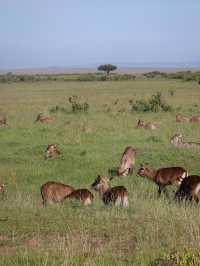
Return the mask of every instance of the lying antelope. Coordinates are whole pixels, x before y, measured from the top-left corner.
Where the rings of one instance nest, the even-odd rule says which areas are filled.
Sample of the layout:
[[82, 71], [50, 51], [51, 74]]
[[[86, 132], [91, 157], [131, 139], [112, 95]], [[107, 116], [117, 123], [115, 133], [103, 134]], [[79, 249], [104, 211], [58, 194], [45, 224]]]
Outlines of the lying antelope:
[[183, 148], [191, 148], [200, 149], [200, 143], [190, 142], [185, 142], [184, 143], [182, 134], [175, 134], [171, 139], [170, 141], [172, 145], [176, 146], [174, 147]]
[[62, 203], [66, 196], [67, 196], [73, 192], [74, 190], [74, 188], [72, 186], [66, 185], [62, 183], [51, 181], [46, 183], [41, 186], [41, 193], [43, 201], [43, 205], [45, 205], [48, 203]]
[[57, 145], [55, 144], [49, 144], [47, 147], [45, 154], [45, 159], [52, 158], [54, 158], [60, 155], [61, 153], [59, 150]]
[[190, 118], [187, 117], [180, 114], [177, 114], [176, 117], [176, 122], [181, 123], [187, 122], [185, 123], [190, 122]]
[[79, 189], [75, 190], [70, 194], [65, 197], [65, 198], [74, 199], [78, 200], [86, 206], [87, 205], [88, 205], [92, 204], [94, 196], [93, 195], [88, 189]]
[[200, 115], [195, 115], [191, 117], [190, 122], [200, 122]]
[[35, 122], [39, 122], [48, 124], [54, 122], [54, 119], [51, 117], [43, 115], [45, 114], [40, 113], [40, 115], [39, 113], [35, 121]]
[[118, 169], [118, 176], [127, 176], [127, 175], [132, 173], [133, 172], [133, 168], [135, 164], [135, 160], [137, 152], [137, 150], [130, 146], [128, 147], [126, 147], [122, 155], [119, 168]]
[[175, 185], [179, 186], [187, 175], [188, 175], [187, 171], [184, 168], [180, 167], [175, 167], [161, 168], [157, 170], [155, 170], [149, 166], [141, 165], [140, 170], [139, 168], [138, 175], [140, 175], [142, 177], [146, 177], [150, 179], [155, 182], [158, 186], [159, 187], [158, 192], [159, 196], [160, 196], [162, 191], [165, 192], [166, 192], [166, 186], [171, 185]]
[[199, 200], [198, 194], [200, 190], [200, 176], [195, 175], [191, 175], [191, 176], [186, 177], [181, 184], [177, 192], [176, 193], [175, 198], [181, 200], [185, 199], [188, 200], [188, 199], [190, 200], [194, 199], [198, 204]]
[[136, 129], [137, 128], [152, 129], [152, 130], [156, 129], [160, 127], [160, 124], [156, 122], [146, 122], [142, 120], [139, 119], [137, 125]]
[[91, 186], [91, 188], [99, 192], [100, 196], [102, 199], [105, 205], [111, 204], [112, 205], [117, 206], [122, 205], [123, 207], [127, 207], [128, 205], [128, 193], [127, 189], [123, 186], [110, 187], [110, 181], [108, 177], [102, 176], [98, 176], [97, 178]]
[[0, 125], [7, 125], [7, 120], [5, 116], [0, 116]]

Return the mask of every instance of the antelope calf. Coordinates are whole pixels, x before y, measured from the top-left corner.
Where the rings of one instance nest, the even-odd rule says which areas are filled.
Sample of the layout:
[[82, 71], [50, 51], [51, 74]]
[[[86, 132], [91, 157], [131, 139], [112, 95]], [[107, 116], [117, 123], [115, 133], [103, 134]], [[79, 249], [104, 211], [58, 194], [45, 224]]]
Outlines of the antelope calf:
[[190, 118], [187, 117], [180, 114], [177, 114], [176, 117], [176, 122], [181, 123], [187, 122], [185, 123], [190, 122]]
[[190, 122], [200, 122], [200, 115], [195, 115], [191, 117]]
[[122, 205], [123, 207], [127, 207], [128, 205], [128, 193], [127, 189], [123, 186], [110, 187], [110, 181], [108, 177], [102, 176], [98, 176], [97, 178], [91, 186], [91, 188], [99, 192], [100, 196], [102, 199], [105, 205], [111, 204], [112, 205], [117, 206]]
[[53, 121], [55, 120], [51, 117], [43, 115], [45, 114], [40, 113], [40, 115], [39, 113], [35, 121], [36, 122], [46, 123], [47, 124], [55, 122]]
[[65, 198], [74, 199], [78, 200], [86, 206], [87, 205], [88, 205], [92, 204], [94, 196], [93, 195], [88, 189], [77, 189], [75, 190], [70, 194], [65, 197]]
[[127, 175], [132, 173], [133, 172], [133, 168], [135, 164], [135, 160], [137, 152], [137, 150], [130, 146], [128, 147], [126, 147], [123, 153], [120, 161], [120, 165], [117, 172], [118, 176], [127, 176]]
[[175, 185], [179, 186], [187, 175], [188, 175], [187, 171], [184, 168], [180, 167], [175, 167], [161, 168], [157, 170], [154, 169], [148, 166], [142, 165], [141, 166], [138, 172], [138, 174], [142, 177], [146, 177], [150, 179], [155, 182], [158, 186], [158, 193], [160, 197], [162, 191], [165, 192], [166, 192], [166, 186], [171, 185]]
[[0, 125], [7, 125], [7, 120], [5, 116], [0, 116]]
[[172, 145], [176, 146], [174, 147], [183, 148], [191, 148], [200, 149], [200, 143], [190, 142], [185, 142], [183, 139], [183, 138], [182, 134], [175, 134], [171, 139], [170, 141]]
[[160, 124], [155, 122], [146, 122], [142, 120], [138, 120], [137, 127], [135, 128], [153, 129], [152, 130], [156, 129], [160, 127]]
[[45, 154], [45, 159], [52, 158], [54, 158], [60, 155], [61, 153], [59, 150], [57, 145], [55, 144], [49, 144], [47, 147]]
[[195, 175], [191, 175], [191, 176], [186, 177], [181, 184], [177, 192], [176, 193], [175, 198], [181, 200], [185, 199], [188, 200], [192, 200], [194, 199], [198, 204], [199, 200], [198, 194], [200, 190], [200, 176]]
[[66, 185], [62, 183], [51, 181], [46, 183], [41, 186], [41, 193], [43, 201], [43, 205], [45, 205], [48, 203], [62, 203], [66, 196], [67, 196], [73, 192], [74, 190], [74, 188], [72, 186]]

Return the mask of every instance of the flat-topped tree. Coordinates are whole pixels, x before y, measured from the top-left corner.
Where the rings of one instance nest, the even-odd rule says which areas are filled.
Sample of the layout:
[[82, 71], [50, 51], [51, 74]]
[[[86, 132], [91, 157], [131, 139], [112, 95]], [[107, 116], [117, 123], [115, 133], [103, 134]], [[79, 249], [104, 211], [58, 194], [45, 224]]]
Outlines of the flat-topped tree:
[[117, 68], [117, 66], [110, 64], [103, 64], [105, 65], [100, 65], [98, 68], [99, 71], [105, 71], [107, 74], [108, 76], [110, 72], [116, 70]]

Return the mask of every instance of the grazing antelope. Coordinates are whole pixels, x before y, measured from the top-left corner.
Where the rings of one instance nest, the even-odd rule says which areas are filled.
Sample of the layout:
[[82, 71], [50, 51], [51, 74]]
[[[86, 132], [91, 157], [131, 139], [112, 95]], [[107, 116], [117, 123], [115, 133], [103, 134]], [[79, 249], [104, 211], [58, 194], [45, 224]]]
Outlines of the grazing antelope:
[[142, 165], [141, 166], [138, 172], [138, 174], [142, 177], [146, 177], [150, 179], [155, 182], [158, 186], [159, 187], [158, 191], [159, 197], [162, 191], [165, 192], [166, 192], [166, 186], [171, 185], [175, 185], [179, 186], [184, 179], [188, 174], [186, 170], [184, 168], [180, 167], [175, 167], [161, 168], [157, 170], [155, 170], [148, 166]]
[[135, 164], [135, 160], [137, 152], [137, 150], [130, 146], [126, 147], [122, 155], [119, 168], [118, 169], [118, 176], [127, 176], [127, 175], [132, 173], [133, 172], [133, 168]]
[[48, 203], [62, 203], [66, 196], [70, 194], [74, 191], [74, 188], [72, 186], [66, 185], [62, 183], [51, 181], [46, 183], [41, 186], [41, 193], [43, 201], [43, 205], [45, 205]]
[[200, 115], [195, 115], [191, 117], [190, 122], [200, 122]]
[[78, 200], [86, 206], [87, 205], [88, 205], [92, 204], [94, 196], [93, 195], [88, 189], [77, 189], [75, 190], [70, 194], [65, 197], [65, 198], [74, 199]]
[[160, 124], [155, 122], [146, 122], [142, 120], [139, 119], [137, 125], [136, 129], [137, 128], [152, 129], [152, 130], [156, 129], [160, 127]]
[[185, 199], [188, 200], [188, 199], [190, 200], [194, 199], [198, 204], [199, 200], [198, 194], [200, 190], [200, 176], [195, 175], [191, 175], [191, 176], [186, 177], [181, 184], [177, 192], [176, 193], [175, 198], [181, 200]]
[[54, 122], [54, 119], [51, 117], [43, 115], [45, 114], [40, 113], [40, 115], [39, 113], [35, 121], [35, 122], [39, 122], [48, 124]]
[[200, 149], [200, 143], [190, 142], [185, 142], [184, 143], [182, 134], [175, 134], [171, 139], [170, 141], [172, 145], [173, 144], [175, 147], [182, 148], [191, 148]]
[[117, 206], [122, 205], [123, 207], [127, 207], [128, 205], [128, 193], [127, 189], [123, 186], [110, 187], [109, 178], [104, 176], [98, 176], [97, 178], [91, 186], [91, 188], [99, 192], [100, 196], [102, 199], [105, 205], [111, 204], [112, 205]]
[[5, 116], [0, 116], [0, 125], [7, 125], [7, 120]]
[[57, 145], [55, 144], [49, 144], [47, 147], [45, 154], [45, 159], [52, 158], [54, 158], [60, 155], [61, 153], [59, 150]]
[[190, 122], [190, 118], [187, 117], [180, 114], [177, 114], [176, 117], [176, 122], [180, 123], [189, 122]]

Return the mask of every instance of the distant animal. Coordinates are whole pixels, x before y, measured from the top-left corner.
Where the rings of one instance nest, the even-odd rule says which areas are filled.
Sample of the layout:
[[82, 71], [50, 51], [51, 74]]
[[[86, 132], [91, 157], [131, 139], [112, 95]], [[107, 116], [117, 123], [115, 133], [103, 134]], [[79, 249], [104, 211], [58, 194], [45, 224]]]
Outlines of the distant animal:
[[4, 184], [0, 184], [0, 194], [4, 194], [5, 192], [5, 185]]
[[137, 154], [137, 150], [130, 146], [126, 147], [123, 153], [120, 161], [120, 165], [117, 172], [118, 172], [118, 176], [127, 176], [127, 175], [132, 173], [133, 172], [133, 168], [135, 164], [136, 154]]
[[176, 122], [181, 123], [187, 122], [185, 123], [190, 122], [190, 118], [187, 117], [180, 114], [177, 114], [176, 117]]
[[45, 159], [52, 158], [54, 158], [60, 155], [61, 154], [60, 150], [59, 150], [57, 145], [55, 144], [49, 144], [47, 147], [46, 151], [45, 152]]
[[7, 120], [5, 116], [0, 116], [0, 125], [7, 125]]
[[174, 147], [183, 148], [189, 148], [200, 149], [200, 143], [192, 142], [185, 142], [183, 139], [183, 138], [182, 134], [175, 134], [171, 139], [170, 141], [172, 145], [176, 146]]
[[195, 115], [191, 117], [190, 122], [200, 122], [200, 115]]
[[137, 128], [152, 129], [152, 130], [156, 129], [160, 127], [160, 124], [157, 122], [146, 122], [142, 120], [139, 119], [137, 125], [136, 129]]
[[171, 185], [181, 186], [180, 185], [186, 176], [187, 178], [188, 174], [187, 172], [184, 168], [180, 167], [173, 167], [161, 168], [157, 170], [156, 170], [152, 168], [147, 165], [141, 165], [141, 166], [138, 172], [138, 175], [142, 177], [146, 177], [150, 179], [155, 182], [158, 186], [158, 195], [160, 196], [162, 192], [166, 193], [166, 186]]
[[88, 189], [77, 189], [75, 190], [70, 194], [65, 197], [65, 199], [69, 198], [70, 199], [74, 199], [78, 200], [86, 206], [87, 205], [88, 205], [92, 204], [94, 196], [93, 195]]
[[195, 200], [197, 204], [199, 201], [199, 199], [198, 194], [200, 190], [200, 176], [196, 175], [192, 175], [187, 177], [186, 177], [181, 184], [175, 195], [175, 198], [179, 200], [184, 200], [182, 199], [189, 200]]
[[43, 115], [45, 114], [40, 113], [40, 115], [39, 113], [35, 121], [36, 122], [46, 123], [47, 124], [55, 122], [53, 121], [55, 120], [51, 117]]
[[94, 182], [91, 186], [91, 188], [99, 192], [100, 196], [102, 199], [105, 205], [112, 205], [117, 206], [122, 205], [123, 207], [127, 207], [128, 205], [128, 193], [127, 189], [123, 186], [119, 186], [113, 187], [110, 186], [110, 181], [108, 177], [102, 176], [98, 176]]
[[41, 193], [43, 201], [43, 205], [45, 205], [48, 203], [62, 203], [66, 196], [67, 196], [73, 192], [74, 190], [74, 188], [72, 186], [63, 184], [63, 183], [52, 181], [46, 183], [41, 186]]

